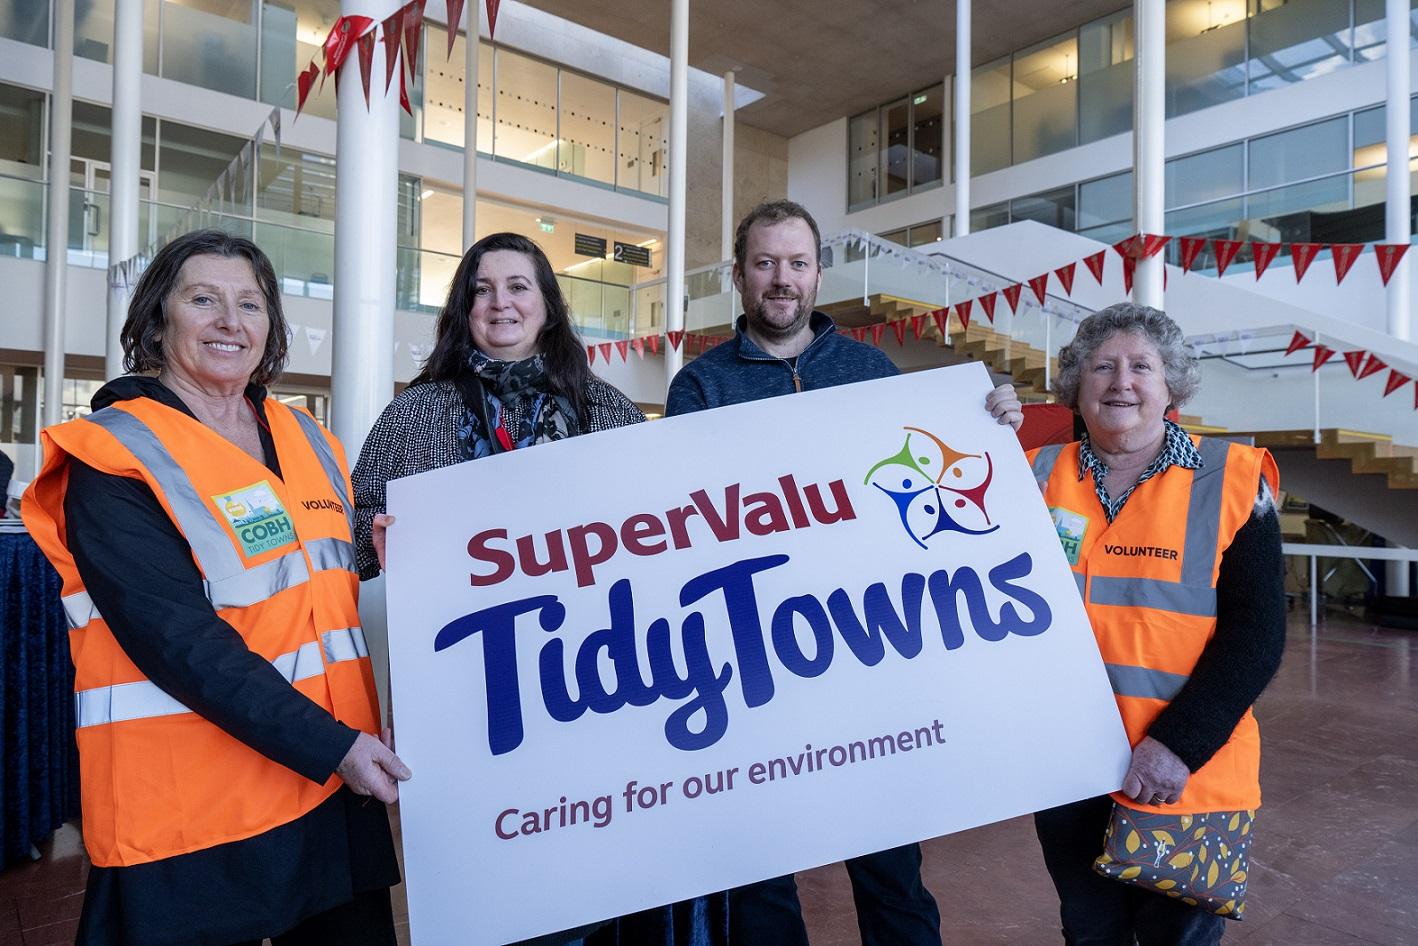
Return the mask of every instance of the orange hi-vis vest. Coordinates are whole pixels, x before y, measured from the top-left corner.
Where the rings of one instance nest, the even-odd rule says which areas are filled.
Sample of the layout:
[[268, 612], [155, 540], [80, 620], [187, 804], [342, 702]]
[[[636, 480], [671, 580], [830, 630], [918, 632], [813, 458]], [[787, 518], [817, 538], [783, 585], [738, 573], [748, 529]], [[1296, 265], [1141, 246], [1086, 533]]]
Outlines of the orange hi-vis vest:
[[[1181, 690], [1216, 628], [1216, 586], [1221, 556], [1253, 512], [1262, 476], [1276, 492], [1279, 472], [1268, 451], [1222, 440], [1193, 437], [1204, 464], [1194, 471], [1176, 465], [1140, 484], [1110, 525], [1088, 474], [1080, 481], [1079, 443], [1047, 445], [1027, 454], [1079, 586], [1130, 741], [1135, 747], [1171, 699]], [[1114, 799], [1137, 810], [1161, 813], [1249, 810], [1260, 807], [1258, 724], [1249, 708], [1224, 746], [1190, 778], [1177, 804], [1148, 806], [1115, 792]]]
[[[281, 477], [193, 418], [153, 399], [137, 397], [43, 431], [45, 466], [23, 498], [23, 520], [63, 580], [63, 602], [71, 628], [85, 845], [94, 865], [112, 867], [141, 864], [255, 836], [297, 819], [331, 796], [342, 784], [337, 775], [318, 785], [247, 746], [160, 689], [130, 660], [89, 598], [65, 541], [64, 502], [71, 457], [107, 474], [144, 480], [190, 545], [213, 610], [300, 692], [348, 726], [374, 734], [378, 719], [369, 657], [358, 616], [349, 483], [340, 446], [312, 417], [269, 398], [265, 411], [281, 468]], [[144, 550], [134, 547], [130, 556], [140, 562]]]

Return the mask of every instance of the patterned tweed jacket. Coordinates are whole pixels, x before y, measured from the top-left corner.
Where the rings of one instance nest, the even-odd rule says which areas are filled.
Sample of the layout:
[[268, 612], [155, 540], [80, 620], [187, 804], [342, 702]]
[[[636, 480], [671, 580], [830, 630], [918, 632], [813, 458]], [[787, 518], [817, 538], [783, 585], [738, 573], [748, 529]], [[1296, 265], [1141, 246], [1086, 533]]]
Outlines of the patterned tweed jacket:
[[[369, 433], [352, 474], [356, 512], [355, 533], [356, 559], [361, 579], [376, 577], [380, 571], [371, 540], [371, 527], [374, 515], [385, 510], [387, 481], [463, 462], [456, 431], [465, 411], [461, 394], [452, 382], [438, 382], [409, 387], [389, 403]], [[591, 433], [645, 421], [644, 414], [618, 389], [593, 376], [584, 393], [588, 416], [583, 419], [583, 433]]]

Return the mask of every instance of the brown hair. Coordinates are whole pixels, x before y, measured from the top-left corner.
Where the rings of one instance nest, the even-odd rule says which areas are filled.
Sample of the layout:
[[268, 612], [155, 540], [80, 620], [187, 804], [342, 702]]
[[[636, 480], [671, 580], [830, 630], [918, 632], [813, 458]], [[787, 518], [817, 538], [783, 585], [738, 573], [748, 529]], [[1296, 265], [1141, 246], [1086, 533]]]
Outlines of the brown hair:
[[745, 269], [746, 257], [746, 247], [749, 230], [756, 224], [761, 223], [772, 225], [791, 219], [801, 219], [807, 224], [813, 235], [815, 246], [815, 256], [820, 266], [821, 254], [821, 240], [819, 228], [814, 218], [803, 206], [790, 200], [783, 199], [759, 203], [741, 220], [736, 229], [733, 252], [735, 265], [741, 270]]

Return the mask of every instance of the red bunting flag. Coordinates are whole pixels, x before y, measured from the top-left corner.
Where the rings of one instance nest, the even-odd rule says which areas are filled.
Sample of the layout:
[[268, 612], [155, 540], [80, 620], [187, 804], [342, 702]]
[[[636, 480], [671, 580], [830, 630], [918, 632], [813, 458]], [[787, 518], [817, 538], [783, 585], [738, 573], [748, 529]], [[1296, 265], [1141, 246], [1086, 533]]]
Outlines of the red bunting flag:
[[1218, 278], [1222, 276], [1229, 265], [1234, 259], [1242, 245], [1242, 241], [1234, 240], [1213, 239], [1212, 242], [1217, 262]]
[[370, 17], [355, 15], [343, 15], [336, 20], [325, 40], [322, 48], [325, 62], [325, 73], [337, 75], [349, 53], [355, 48], [356, 40], [375, 22]]
[[660, 350], [660, 340], [662, 336], [658, 334], [656, 334], [645, 337], [651, 352], [658, 355]]
[[1028, 282], [1031, 289], [1034, 293], [1041, 307], [1045, 304], [1048, 278], [1048, 272], [1032, 278]]
[[904, 346], [906, 325], [905, 320], [895, 320], [890, 323], [898, 344]]
[[357, 51], [362, 89], [367, 109], [369, 108], [370, 77], [376, 37], [375, 32], [372, 30], [358, 37], [357, 44]]
[[1133, 288], [1136, 265], [1136, 259], [1126, 255], [1122, 260], [1123, 268], [1123, 278], [1125, 293], [1130, 295]]
[[1315, 345], [1312, 368], [1312, 372], [1316, 371], [1336, 354], [1336, 350], [1322, 344]]
[[1019, 302], [1023, 287], [1019, 282], [1006, 287], [1001, 291], [1010, 307], [1013, 312], [1018, 312]]
[[399, 71], [400, 82], [399, 97], [400, 107], [411, 116], [413, 115], [410, 102], [407, 92], [407, 74], [402, 67]]
[[[408, 67], [408, 74], [410, 78], [416, 77], [421, 36], [423, 25], [426, 0], [411, 0], [403, 8], [404, 59]], [[449, 37], [456, 35], [457, 25], [455, 21], [449, 30]]]
[[885, 323], [877, 323], [870, 326], [871, 343], [879, 347], [885, 328]]
[[1357, 380], [1363, 380], [1379, 372], [1388, 367], [1386, 363], [1380, 358], [1376, 354], [1370, 353], [1368, 360], [1357, 375]]
[[970, 320], [973, 303], [973, 299], [966, 299], [956, 305], [955, 309], [955, 313], [960, 322], [963, 329], [968, 329]]
[[297, 105], [297, 117], [301, 112], [316, 78], [320, 75], [320, 69], [312, 60], [308, 65], [307, 69], [297, 76], [297, 90], [298, 94]]
[[1351, 371], [1352, 376], [1357, 379], [1364, 360], [1367, 354], [1364, 350], [1355, 350], [1353, 351], [1345, 352], [1343, 356]]
[[1114, 244], [1112, 248], [1123, 258], [1135, 258], [1137, 252], [1138, 236], [1131, 236]]
[[[451, 55], [458, 32], [458, 28], [461, 23], [464, 4], [464, 0], [447, 0], [447, 49], [446, 58], [451, 59]], [[475, 38], [477, 34], [476, 13], [470, 18], [473, 20], [467, 32], [468, 37]], [[472, 9], [476, 12], [476, 6]]]
[[596, 349], [594, 345], [588, 344], [586, 347], [587, 356], [588, 360], [588, 364], [594, 364], [596, 352]]
[[1337, 284], [1341, 283], [1364, 248], [1363, 244], [1336, 244], [1330, 245], [1335, 269]]
[[637, 354], [640, 359], [643, 361], [645, 349], [645, 338], [637, 337], [631, 340], [630, 344], [632, 348]]
[[673, 330], [665, 332], [670, 345], [674, 350], [678, 351], [680, 347], [684, 334], [684, 330]]
[[912, 315], [911, 321], [911, 325], [913, 336], [915, 340], [921, 340], [926, 318], [925, 314]]
[[1269, 265], [1274, 259], [1282, 247], [1281, 243], [1260, 242], [1252, 241], [1251, 245], [1256, 276], [1258, 280]]
[[1054, 272], [1066, 295], [1071, 295], [1076, 267], [1076, 263], [1072, 262], [1065, 266], [1058, 268]]
[[1398, 264], [1404, 257], [1409, 248], [1410, 244], [1376, 244], [1374, 248], [1379, 269], [1384, 286], [1387, 286], [1390, 279]]
[[1299, 284], [1313, 260], [1324, 245], [1320, 243], [1291, 243], [1291, 255], [1295, 272], [1296, 282]]
[[1293, 336], [1285, 353], [1286, 357], [1310, 345], [1312, 340], [1299, 331], [1296, 331]]
[[486, 5], [489, 22], [489, 35], [491, 39], [494, 35], [497, 16], [500, 3], [500, 0], [486, 0]]
[[979, 296], [977, 301], [979, 301], [986, 314], [989, 321], [993, 324], [995, 317], [995, 308], [998, 297], [998, 291], [992, 291], [984, 295]]
[[1084, 258], [1083, 262], [1092, 274], [1099, 286], [1102, 286], [1106, 257], [1106, 251], [1100, 251]]
[[931, 312], [931, 317], [940, 335], [941, 340], [944, 341], [948, 335], [948, 311], [945, 309], [938, 309]]
[[381, 26], [382, 30], [380, 38], [384, 46], [386, 79], [386, 95], [390, 88], [394, 69], [398, 67], [403, 29], [403, 9], [400, 8], [382, 22]]
[[1208, 239], [1204, 237], [1180, 237], [1179, 241], [1180, 251], [1180, 260], [1184, 275], [1189, 271], [1204, 248]]
[[629, 344], [628, 340], [622, 340], [616, 340], [615, 345], [617, 352], [624, 363], [628, 358]]
[[1171, 236], [1151, 234], [1142, 234], [1139, 239], [1141, 244], [1135, 244], [1140, 258], [1151, 258], [1157, 255], [1166, 245], [1171, 240]]
[[1389, 377], [1386, 382], [1384, 393], [1385, 398], [1400, 388], [1411, 380], [1410, 376], [1402, 373], [1394, 369], [1390, 369]]
[[867, 329], [865, 326], [858, 326], [850, 329], [850, 333], [855, 340], [864, 343], [866, 339]]
[[610, 341], [599, 343], [598, 348], [602, 360], [609, 364], [610, 360], [610, 354], [612, 346]]

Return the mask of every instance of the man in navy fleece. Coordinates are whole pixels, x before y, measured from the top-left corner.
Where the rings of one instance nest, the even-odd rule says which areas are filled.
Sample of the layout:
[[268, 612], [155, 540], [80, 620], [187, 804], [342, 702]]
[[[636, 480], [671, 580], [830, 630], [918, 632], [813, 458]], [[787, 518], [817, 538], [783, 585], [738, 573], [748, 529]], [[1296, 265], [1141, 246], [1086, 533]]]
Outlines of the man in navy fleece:
[[[830, 317], [813, 309], [821, 280], [820, 233], [812, 216], [798, 204], [784, 200], [759, 204], [740, 223], [735, 234], [733, 280], [745, 306], [732, 339], [710, 350], [679, 371], [670, 385], [665, 412], [670, 416], [785, 394], [896, 375], [900, 371], [881, 350], [838, 334]], [[917, 843], [847, 860], [863, 946], [940, 946], [939, 910], [920, 878], [921, 852]], [[730, 935], [733, 946], [771, 943], [786, 946], [806, 946], [807, 938], [794, 878], [790, 874], [728, 891]], [[1002, 385], [990, 393], [984, 405], [999, 421], [1018, 429], [1024, 418], [1012, 385]]]

